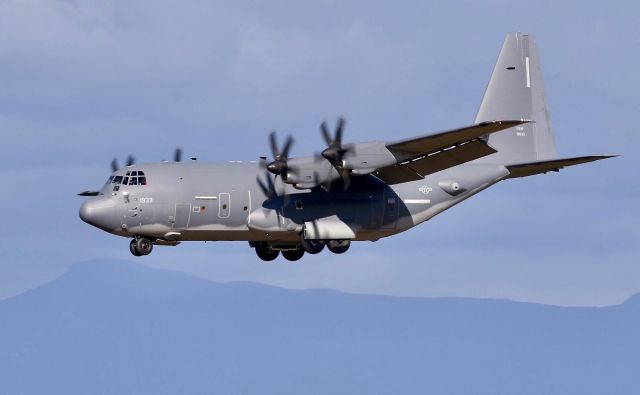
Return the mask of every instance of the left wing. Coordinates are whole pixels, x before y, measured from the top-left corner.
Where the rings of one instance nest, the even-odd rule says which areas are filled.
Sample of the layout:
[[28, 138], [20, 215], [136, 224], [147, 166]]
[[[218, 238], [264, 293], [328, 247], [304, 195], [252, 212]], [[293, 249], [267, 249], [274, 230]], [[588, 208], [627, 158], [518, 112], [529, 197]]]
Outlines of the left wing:
[[477, 124], [461, 128], [394, 142], [386, 143], [386, 148], [393, 154], [397, 161], [396, 165], [379, 168], [372, 173], [388, 184], [394, 184], [423, 179], [427, 175], [498, 152], [487, 144], [485, 136], [519, 125], [532, 122], [528, 120], [497, 120]]
[[92, 191], [86, 190], [88, 191], [84, 191], [77, 194], [79, 196], [97, 196], [99, 193], [99, 191]]

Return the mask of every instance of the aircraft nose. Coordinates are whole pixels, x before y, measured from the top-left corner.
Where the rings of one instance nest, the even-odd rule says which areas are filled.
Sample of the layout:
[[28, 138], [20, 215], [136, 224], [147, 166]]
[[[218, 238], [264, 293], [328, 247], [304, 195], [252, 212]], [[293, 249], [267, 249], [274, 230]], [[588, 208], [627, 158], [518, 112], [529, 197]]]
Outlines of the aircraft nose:
[[87, 223], [94, 226], [107, 231], [112, 231], [113, 229], [115, 215], [114, 206], [113, 204], [103, 199], [97, 199], [89, 199], [82, 204], [79, 211], [79, 215], [82, 220]]

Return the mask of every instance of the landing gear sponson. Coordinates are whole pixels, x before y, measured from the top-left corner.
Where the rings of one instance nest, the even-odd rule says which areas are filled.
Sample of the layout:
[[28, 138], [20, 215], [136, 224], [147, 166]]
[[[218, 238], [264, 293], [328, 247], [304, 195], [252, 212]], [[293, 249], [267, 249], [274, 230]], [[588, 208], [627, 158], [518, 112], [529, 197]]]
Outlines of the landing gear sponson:
[[286, 245], [272, 244], [265, 242], [249, 242], [250, 246], [255, 249], [257, 256], [264, 261], [272, 261], [276, 259], [280, 253], [287, 260], [292, 261], [296, 261], [302, 258], [305, 253], [316, 254], [321, 253], [326, 246], [331, 253], [341, 254], [347, 251], [350, 246], [350, 240], [309, 240], [301, 239], [300, 244], [292, 244]]
[[[287, 261], [297, 261], [301, 259], [305, 253], [313, 254], [317, 254], [323, 251], [326, 245], [328, 250], [336, 254], [341, 254], [347, 251], [350, 246], [350, 240], [306, 240], [302, 239], [299, 244], [280, 245], [278, 244], [270, 244], [266, 242], [249, 242], [250, 246], [255, 249], [257, 256], [264, 261], [273, 261], [281, 254]], [[129, 248], [131, 253], [135, 256], [145, 256], [150, 254], [153, 250], [154, 242], [146, 237], [137, 236], [130, 241]]]

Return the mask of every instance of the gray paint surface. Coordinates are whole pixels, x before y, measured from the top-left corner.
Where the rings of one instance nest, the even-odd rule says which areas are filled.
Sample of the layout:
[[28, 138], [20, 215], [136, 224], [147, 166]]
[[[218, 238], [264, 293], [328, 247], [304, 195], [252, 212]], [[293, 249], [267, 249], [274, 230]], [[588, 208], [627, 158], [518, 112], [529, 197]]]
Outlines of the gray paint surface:
[[[476, 119], [477, 125], [388, 143], [366, 143], [346, 144], [339, 160], [310, 157], [287, 160], [287, 147], [280, 152], [274, 137], [272, 142], [275, 161], [270, 165], [266, 162], [217, 164], [173, 163], [134, 165], [118, 170], [111, 176], [125, 179], [130, 172], [144, 171], [148, 185], [117, 185], [109, 183], [81, 206], [80, 215], [83, 220], [108, 232], [125, 237], [145, 238], [161, 242], [241, 240], [265, 243], [268, 250], [288, 250], [305, 244], [303, 239], [373, 241], [408, 230], [511, 175], [509, 168], [527, 166], [526, 173], [520, 172], [519, 176], [557, 171], [563, 167], [588, 162], [580, 158], [540, 163], [540, 159], [556, 159], [555, 144], [551, 131], [537, 52], [530, 35], [522, 33], [511, 33], [506, 38]], [[415, 175], [403, 180], [397, 173], [411, 172]], [[608, 156], [591, 156], [588, 161], [603, 159]], [[348, 170], [347, 181], [341, 175]]]

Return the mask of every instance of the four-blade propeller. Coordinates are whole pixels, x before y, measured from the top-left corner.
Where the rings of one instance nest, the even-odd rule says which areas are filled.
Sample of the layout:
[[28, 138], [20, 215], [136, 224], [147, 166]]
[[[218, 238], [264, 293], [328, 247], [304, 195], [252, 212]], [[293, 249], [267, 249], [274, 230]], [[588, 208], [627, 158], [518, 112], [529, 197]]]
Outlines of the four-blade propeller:
[[287, 174], [290, 169], [287, 163], [289, 153], [294, 142], [294, 137], [288, 136], [281, 151], [277, 141], [276, 132], [272, 131], [269, 136], [271, 150], [274, 160], [266, 165], [266, 169], [273, 174], [280, 175], [283, 180], [287, 180]]
[[340, 117], [337, 122], [336, 129], [334, 137], [331, 136], [326, 121], [322, 123], [320, 127], [321, 133], [328, 147], [321, 152], [321, 156], [325, 159], [328, 160], [340, 175], [343, 181], [344, 189], [347, 189], [350, 183], [350, 178], [349, 171], [345, 166], [344, 157], [351, 149], [343, 147], [342, 142], [344, 127], [346, 122], [344, 118]]
[[[120, 167], [119, 167], [118, 163], [117, 158], [114, 158], [111, 162], [111, 168], [112, 172], [118, 171]], [[129, 155], [126, 160], [125, 165], [126, 166], [130, 166], [134, 164], [135, 164], [135, 158], [131, 155]]]
[[[182, 160], [182, 149], [178, 146], [174, 151], [173, 161], [176, 162], [181, 162]], [[114, 158], [111, 162], [110, 167], [111, 167], [111, 171], [114, 172], [120, 169], [117, 159], [118, 158]], [[135, 164], [135, 159], [132, 155], [128, 155], [128, 156], [125, 163], [125, 167], [127, 167]]]

